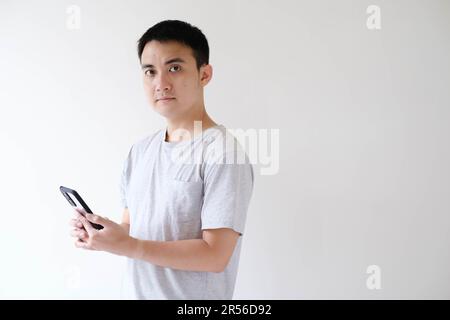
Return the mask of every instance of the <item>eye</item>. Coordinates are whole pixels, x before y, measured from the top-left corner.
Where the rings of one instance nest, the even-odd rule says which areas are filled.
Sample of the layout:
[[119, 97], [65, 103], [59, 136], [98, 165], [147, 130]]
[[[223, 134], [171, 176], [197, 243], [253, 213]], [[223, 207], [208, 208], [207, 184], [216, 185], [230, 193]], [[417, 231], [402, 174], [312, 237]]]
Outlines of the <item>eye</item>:
[[154, 74], [154, 70], [150, 69], [148, 69], [143, 73], [147, 76], [153, 76]]
[[172, 69], [177, 68], [177, 70], [175, 70], [176, 72], [181, 70], [181, 67], [179, 65], [175, 65], [173, 66], [168, 70], [174, 70]]

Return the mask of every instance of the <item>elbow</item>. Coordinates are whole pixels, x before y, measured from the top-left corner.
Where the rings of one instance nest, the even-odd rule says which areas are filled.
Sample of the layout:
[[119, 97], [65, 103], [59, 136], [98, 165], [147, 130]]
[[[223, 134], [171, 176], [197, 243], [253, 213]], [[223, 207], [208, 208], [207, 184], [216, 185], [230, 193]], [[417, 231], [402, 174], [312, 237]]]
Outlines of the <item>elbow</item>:
[[211, 272], [219, 274], [217, 273], [221, 273], [226, 269], [222, 267], [216, 267], [212, 269]]
[[210, 246], [209, 261], [209, 271], [215, 273], [220, 273], [224, 272], [227, 267], [229, 263], [231, 258], [231, 254], [228, 254], [225, 250], [221, 250], [216, 248], [211, 248]]
[[225, 268], [221, 266], [215, 266], [211, 271], [214, 273], [221, 273], [223, 272]]
[[[228, 259], [225, 261], [220, 261], [218, 258], [215, 264], [214, 264], [212, 272], [216, 273], [220, 273], [224, 272], [227, 266], [229, 261]], [[220, 262], [217, 262], [218, 261]]]

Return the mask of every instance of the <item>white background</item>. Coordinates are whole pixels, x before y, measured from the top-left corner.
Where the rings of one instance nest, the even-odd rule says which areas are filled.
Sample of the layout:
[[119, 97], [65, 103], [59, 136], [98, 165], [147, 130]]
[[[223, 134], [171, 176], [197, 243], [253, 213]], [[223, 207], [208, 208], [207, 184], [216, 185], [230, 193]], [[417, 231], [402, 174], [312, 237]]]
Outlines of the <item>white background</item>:
[[[124, 261], [121, 257], [75, 249], [67, 227], [72, 211], [58, 189], [61, 184], [78, 189], [94, 211], [118, 221], [121, 215], [118, 184], [123, 161], [131, 144], [162, 127], [166, 122], [149, 107], [143, 91], [136, 49], [137, 39], [152, 25], [164, 19], [182, 19], [200, 28], [209, 40], [214, 77], [206, 89], [206, 107], [213, 119], [229, 128], [280, 129], [280, 167], [277, 175], [265, 176], [258, 173], [248, 216], [234, 298], [267, 299], [364, 298], [450, 298], [450, 176], [449, 167], [450, 1], [167, 1], [0, 1], [0, 195], [1, 199], [0, 244], [0, 298], [107, 298], [118, 298]], [[381, 7], [381, 30], [369, 30], [366, 25], [368, 5]], [[381, 290], [369, 290], [366, 285], [368, 265], [381, 267]], [[66, 27], [68, 5], [78, 5], [81, 10], [81, 29], [71, 30]]]

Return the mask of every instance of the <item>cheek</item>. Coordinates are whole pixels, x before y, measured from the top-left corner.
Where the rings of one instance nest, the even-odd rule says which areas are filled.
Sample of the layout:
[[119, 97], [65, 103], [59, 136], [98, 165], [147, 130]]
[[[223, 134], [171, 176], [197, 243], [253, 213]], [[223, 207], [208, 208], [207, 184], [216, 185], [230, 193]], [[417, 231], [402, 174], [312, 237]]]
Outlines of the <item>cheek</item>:
[[145, 95], [150, 105], [154, 106], [154, 96], [153, 91], [150, 85], [146, 84], [144, 84], [144, 89]]
[[150, 92], [151, 90], [151, 84], [149, 80], [144, 78], [143, 82], [143, 86], [146, 92]]
[[152, 85], [148, 81], [144, 81], [143, 86], [144, 91], [146, 95], [149, 99], [153, 99], [154, 97], [154, 90]]
[[180, 95], [184, 97], [184, 99], [191, 100], [193, 99], [196, 91], [195, 88], [195, 83], [190, 80], [183, 80], [185, 81], [181, 81], [178, 85], [179, 90], [177, 90], [180, 94]]

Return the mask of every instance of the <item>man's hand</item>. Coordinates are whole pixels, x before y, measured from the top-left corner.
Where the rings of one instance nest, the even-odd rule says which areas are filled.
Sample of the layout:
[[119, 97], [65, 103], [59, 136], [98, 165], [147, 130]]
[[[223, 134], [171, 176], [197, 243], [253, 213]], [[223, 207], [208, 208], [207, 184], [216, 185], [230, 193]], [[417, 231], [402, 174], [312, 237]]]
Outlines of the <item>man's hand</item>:
[[[75, 219], [72, 219], [70, 223], [74, 228], [71, 232], [72, 236], [77, 238], [75, 242], [75, 247], [91, 250], [105, 251], [119, 255], [128, 255], [133, 250], [136, 243], [135, 239], [129, 236], [125, 229], [120, 225], [104, 217], [94, 214], [85, 213], [86, 218], [81, 214], [79, 209], [75, 208]], [[102, 225], [104, 228], [100, 230], [96, 230], [89, 222]]]

